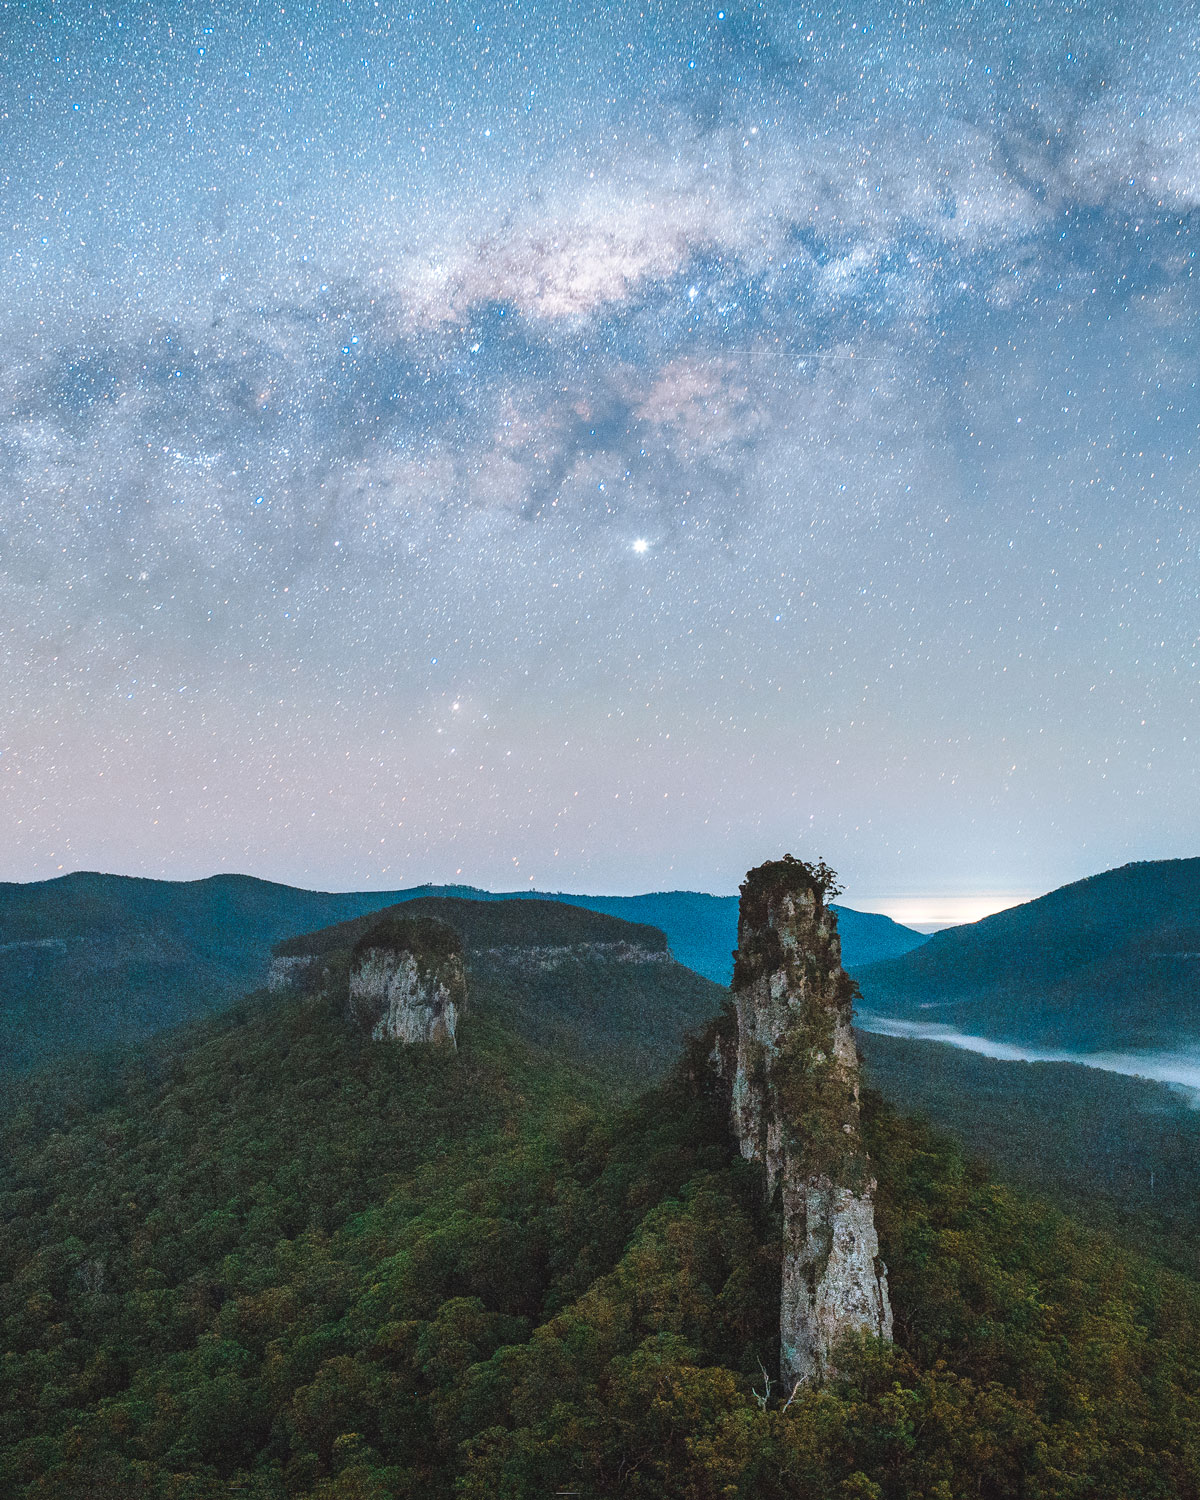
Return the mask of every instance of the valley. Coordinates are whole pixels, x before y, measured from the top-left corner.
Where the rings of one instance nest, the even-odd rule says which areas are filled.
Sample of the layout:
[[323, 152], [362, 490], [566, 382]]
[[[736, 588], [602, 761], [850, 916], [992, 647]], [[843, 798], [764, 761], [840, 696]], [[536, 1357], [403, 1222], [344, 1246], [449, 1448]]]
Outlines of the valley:
[[1193, 1107], [1200, 1103], [1200, 1046], [1175, 1052], [1084, 1052], [1056, 1051], [998, 1041], [982, 1036], [971, 1036], [939, 1023], [902, 1020], [873, 1014], [860, 1008], [856, 1013], [856, 1024], [860, 1030], [886, 1036], [931, 1042], [969, 1052], [998, 1061], [1064, 1064], [1149, 1080], [1174, 1086], [1187, 1094]]
[[[1171, 1225], [1139, 1252], [991, 1176], [954, 1142], [864, 1092], [853, 1154], [839, 1145], [847, 1082], [824, 1074], [820, 1051], [783, 1039], [775, 1109], [800, 1110], [799, 1161], [862, 1184], [865, 1161], [890, 1309], [882, 1337], [841, 1343], [825, 1376], [780, 1388], [780, 1303], [790, 1217], [733, 1133], [723, 1068], [737, 1023], [721, 989], [669, 961], [662, 932], [563, 904], [426, 898], [277, 942], [280, 983], [129, 1051], [97, 1053], [7, 1086], [0, 1168], [0, 1488], [24, 1500], [88, 1500], [100, 1494], [207, 1500], [237, 1492], [266, 1500], [385, 1500], [582, 1493], [783, 1500], [838, 1495], [1023, 1494], [1032, 1479], [1044, 1497], [1186, 1494], [1200, 1445], [1200, 1283], [1168, 1268]], [[380, 1005], [440, 1006], [430, 985], [407, 980], [459, 952], [466, 967], [451, 1044], [408, 1022], [371, 1030]], [[826, 993], [849, 1005], [833, 924], [818, 903], [787, 984], [824, 972]], [[905, 1069], [920, 1043], [868, 1037], [867, 1073], [921, 1106]], [[742, 938], [740, 991], [777, 950], [769, 930]], [[974, 1114], [995, 1127], [1011, 1100]], [[808, 875], [785, 873], [803, 896]]]
[[945, 929], [906, 955], [866, 965], [850, 964], [862, 990], [864, 1012], [893, 1021], [938, 1025], [958, 1034], [1053, 1054], [1136, 1053], [1186, 1053], [1200, 1044], [1200, 859], [1137, 862], [1104, 872], [965, 926]]
[[[678, 962], [663, 929], [564, 901], [421, 894], [294, 933], [260, 917], [248, 947], [259, 987], [132, 1044], [94, 1046], [5, 1081], [0, 1096], [0, 1490], [25, 1500], [87, 1500], [112, 1493], [156, 1500], [387, 1500], [529, 1495], [564, 1491], [687, 1499], [942, 1495], [1061, 1496], [1189, 1495], [1200, 1447], [1200, 1116], [1179, 1088], [1073, 1062], [1017, 1060], [1037, 1046], [972, 1038], [938, 1022], [858, 1014], [862, 1115], [846, 1114], [858, 1080], [824, 1073], [824, 1046], [804, 1030], [769, 1045], [763, 1065], [736, 1043], [746, 1088], [781, 1065], [773, 1101], [730, 1116], [731, 1061], [752, 977], [790, 952], [779, 982], [847, 1007], [854, 988], [838, 965], [840, 912], [822, 905], [820, 874], [783, 862], [788, 889], [815, 892], [816, 913], [778, 948], [770, 930], [740, 936], [734, 994]], [[813, 1356], [797, 1353], [787, 1317], [811, 1317], [787, 1269], [799, 1200], [784, 1168], [782, 1198], [753, 1143], [760, 1109], [781, 1110], [802, 1170], [843, 1174], [820, 1213], [871, 1212], [887, 1318]], [[206, 934], [197, 914], [193, 943], [235, 953], [236, 916]]]

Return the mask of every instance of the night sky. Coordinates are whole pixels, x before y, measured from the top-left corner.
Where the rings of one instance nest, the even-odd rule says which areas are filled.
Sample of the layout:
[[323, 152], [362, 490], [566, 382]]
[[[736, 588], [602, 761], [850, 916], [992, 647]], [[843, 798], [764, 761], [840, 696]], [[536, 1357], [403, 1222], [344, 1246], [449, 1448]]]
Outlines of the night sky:
[[27, 880], [83, 867], [180, 878], [231, 869], [323, 887], [399, 886], [430, 880], [618, 892], [680, 886], [732, 891], [747, 866], [787, 850], [834, 863], [852, 904], [889, 906], [886, 898], [1032, 893], [1128, 859], [1200, 854], [1200, 442], [1200, 17], [1194, 5], [980, 3], [815, 5], [343, 3], [23, 3], [0, 7], [0, 878]]

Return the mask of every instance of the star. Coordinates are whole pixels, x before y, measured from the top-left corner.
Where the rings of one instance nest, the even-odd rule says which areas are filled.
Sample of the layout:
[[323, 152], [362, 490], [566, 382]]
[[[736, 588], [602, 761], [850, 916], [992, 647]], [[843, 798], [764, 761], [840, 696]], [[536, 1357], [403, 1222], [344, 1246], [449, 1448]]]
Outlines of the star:
[[57, 864], [171, 876], [232, 867], [329, 888], [379, 883], [378, 836], [413, 882], [457, 877], [503, 885], [514, 849], [541, 880], [597, 891], [680, 883], [733, 891], [745, 869], [802, 836], [854, 889], [1044, 890], [1109, 864], [1200, 849], [1194, 568], [1200, 525], [1200, 196], [1192, 144], [1200, 135], [1189, 0], [1114, 0], [1113, 7], [936, 5], [678, 6], [578, 7], [578, 28], [557, 0], [406, 6], [391, 19], [351, 0], [326, 27], [319, 6], [171, 6], [171, 26], [110, 22], [88, 0], [6, 8], [5, 191], [21, 209], [0, 219], [0, 828], [0, 882], [57, 874]]

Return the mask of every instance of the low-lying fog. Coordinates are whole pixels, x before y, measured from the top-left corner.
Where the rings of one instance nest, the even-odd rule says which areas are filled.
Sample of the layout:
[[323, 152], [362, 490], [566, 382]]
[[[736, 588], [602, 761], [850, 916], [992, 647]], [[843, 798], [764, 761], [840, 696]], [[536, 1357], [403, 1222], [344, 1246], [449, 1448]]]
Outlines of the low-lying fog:
[[855, 1016], [855, 1024], [863, 1030], [890, 1036], [934, 1041], [1003, 1061], [1068, 1063], [1161, 1082], [1188, 1091], [1194, 1107], [1200, 1107], [1200, 1044], [1192, 1051], [1126, 1052], [1077, 1052], [1043, 1049], [1012, 1044], [964, 1033], [949, 1025], [893, 1019], [860, 1009]]

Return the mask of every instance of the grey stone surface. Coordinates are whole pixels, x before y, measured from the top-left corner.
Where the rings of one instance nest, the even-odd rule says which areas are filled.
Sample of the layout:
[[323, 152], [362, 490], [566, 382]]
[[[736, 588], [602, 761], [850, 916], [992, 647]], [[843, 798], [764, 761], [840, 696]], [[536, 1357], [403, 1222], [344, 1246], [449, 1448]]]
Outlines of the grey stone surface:
[[358, 954], [349, 978], [349, 1007], [351, 1015], [376, 1040], [393, 1040], [404, 1044], [431, 1043], [456, 1047], [456, 1030], [465, 1003], [466, 989], [463, 962], [459, 953], [431, 959], [400, 947], [370, 947]]
[[788, 1383], [828, 1376], [839, 1339], [858, 1331], [891, 1338], [892, 1316], [874, 1222], [873, 1181], [859, 1126], [858, 1058], [851, 1025], [853, 985], [842, 968], [836, 922], [819, 883], [807, 878], [808, 868], [795, 861], [780, 861], [751, 872], [743, 889], [733, 995], [737, 1026], [735, 1056], [713, 1055], [714, 1066], [730, 1078], [732, 1122], [743, 1156], [764, 1164], [767, 1194], [781, 1193], [784, 1241], [781, 1298], [781, 1374]]

